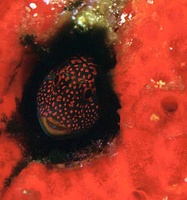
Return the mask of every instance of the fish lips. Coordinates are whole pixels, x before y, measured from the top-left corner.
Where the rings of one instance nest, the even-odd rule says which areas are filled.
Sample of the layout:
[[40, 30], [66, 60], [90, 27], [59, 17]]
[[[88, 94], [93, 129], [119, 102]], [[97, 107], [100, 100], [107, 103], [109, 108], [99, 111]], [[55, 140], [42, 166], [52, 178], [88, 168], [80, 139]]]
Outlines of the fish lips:
[[57, 121], [55, 120], [51, 117], [44, 117], [40, 116], [39, 117], [38, 116], [39, 122], [42, 128], [46, 134], [52, 137], [59, 137], [66, 136], [71, 134], [71, 129], [70, 129], [67, 127], [61, 124]]

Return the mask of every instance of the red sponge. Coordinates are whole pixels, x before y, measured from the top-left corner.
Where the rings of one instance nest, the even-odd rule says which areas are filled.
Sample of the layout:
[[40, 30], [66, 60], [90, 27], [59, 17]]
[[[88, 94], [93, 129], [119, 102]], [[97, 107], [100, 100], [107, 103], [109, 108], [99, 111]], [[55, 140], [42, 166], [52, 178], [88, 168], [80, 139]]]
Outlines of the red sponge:
[[[120, 17], [118, 36], [119, 41], [116, 45], [117, 63], [113, 71], [114, 88], [121, 104], [120, 115], [120, 131], [119, 136], [110, 146], [107, 154], [77, 166], [66, 168], [62, 165], [46, 166], [38, 161], [29, 163], [12, 181], [10, 187], [3, 189], [5, 178], [9, 177], [17, 163], [23, 159], [22, 150], [17, 141], [9, 136], [1, 135], [0, 140], [0, 186], [3, 193], [2, 200], [16, 200], [20, 199], [27, 200], [74, 200], [94, 200], [98, 199], [107, 200], [183, 200], [187, 200], [187, 113], [187, 94], [186, 90], [187, 82], [187, 7], [186, 0], [131, 0], [126, 6]], [[56, 20], [66, 4], [66, 1], [52, 1], [36, 0], [34, 1], [6, 1], [6, 6], [1, 5], [1, 40], [0, 53], [1, 57], [0, 92], [0, 111], [10, 116], [11, 112], [15, 110], [15, 97], [21, 98], [23, 88], [32, 70], [33, 56], [28, 47], [24, 49], [19, 43], [19, 38], [22, 33], [34, 34], [38, 36], [38, 41], [43, 41], [56, 31]]]

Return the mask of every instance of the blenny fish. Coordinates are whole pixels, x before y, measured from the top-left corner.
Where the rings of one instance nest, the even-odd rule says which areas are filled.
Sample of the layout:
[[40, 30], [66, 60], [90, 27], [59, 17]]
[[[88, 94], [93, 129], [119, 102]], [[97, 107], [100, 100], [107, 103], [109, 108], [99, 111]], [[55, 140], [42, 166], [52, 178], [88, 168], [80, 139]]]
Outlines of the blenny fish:
[[54, 137], [69, 136], [74, 135], [79, 132], [87, 130], [92, 127], [96, 124], [99, 118], [99, 102], [97, 93], [96, 88], [95, 80], [98, 75], [97, 69], [97, 65], [94, 63], [92, 58], [83, 56], [74, 56], [69, 59], [56, 69], [50, 71], [48, 75], [44, 79], [39, 88], [37, 95], [37, 113], [39, 122], [42, 128], [47, 135]]

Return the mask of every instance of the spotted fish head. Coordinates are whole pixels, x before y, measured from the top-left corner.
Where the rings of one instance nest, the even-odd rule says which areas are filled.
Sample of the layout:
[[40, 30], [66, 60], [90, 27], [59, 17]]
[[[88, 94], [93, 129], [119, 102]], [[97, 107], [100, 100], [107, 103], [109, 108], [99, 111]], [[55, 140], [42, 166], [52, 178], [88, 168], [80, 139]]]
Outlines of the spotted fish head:
[[82, 56], [75, 56], [68, 60], [63, 64], [55, 70], [53, 70], [46, 76], [41, 85], [37, 94], [37, 108], [38, 118], [41, 126], [45, 133], [51, 136], [58, 137], [58, 136], [73, 135], [82, 131], [87, 130], [92, 127], [96, 124], [99, 118], [99, 105], [95, 83], [95, 80], [98, 75], [96, 67], [98, 67], [94, 64], [92, 59]]

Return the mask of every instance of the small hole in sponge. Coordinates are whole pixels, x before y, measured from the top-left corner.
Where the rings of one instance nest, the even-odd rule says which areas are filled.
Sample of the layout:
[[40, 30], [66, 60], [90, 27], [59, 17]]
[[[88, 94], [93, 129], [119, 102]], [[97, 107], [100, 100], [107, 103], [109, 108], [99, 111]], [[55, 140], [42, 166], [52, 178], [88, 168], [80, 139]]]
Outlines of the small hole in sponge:
[[172, 96], [167, 96], [169, 97], [165, 97], [161, 102], [161, 105], [164, 111], [168, 113], [173, 113], [177, 111], [178, 107], [178, 103], [176, 98]]
[[147, 200], [147, 196], [144, 191], [136, 190], [132, 192], [128, 199], [129, 200]]

